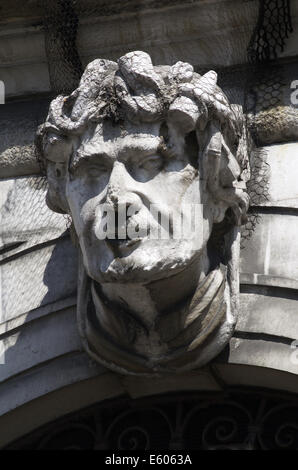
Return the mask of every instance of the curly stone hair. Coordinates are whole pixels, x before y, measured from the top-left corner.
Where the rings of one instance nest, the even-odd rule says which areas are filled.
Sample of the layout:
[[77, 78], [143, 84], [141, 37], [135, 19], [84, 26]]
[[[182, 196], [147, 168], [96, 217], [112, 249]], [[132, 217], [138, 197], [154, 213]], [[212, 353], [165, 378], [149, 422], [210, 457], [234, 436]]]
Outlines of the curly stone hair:
[[[82, 136], [89, 124], [111, 119], [115, 122], [128, 121], [135, 123], [166, 122], [170, 132], [174, 131], [184, 138], [191, 133], [195, 133], [198, 145], [198, 163], [206, 182], [206, 186], [216, 200], [225, 202], [232, 209], [235, 224], [239, 225], [245, 221], [248, 204], [248, 197], [246, 191], [246, 182], [249, 177], [249, 162], [246, 143], [247, 137], [244, 116], [240, 107], [229, 103], [224, 93], [217, 85], [217, 74], [212, 70], [202, 76], [194, 72], [191, 64], [179, 62], [172, 66], [153, 66], [150, 56], [146, 52], [135, 51], [122, 56], [117, 63], [102, 59], [95, 60], [88, 65], [82, 77], [78, 88], [68, 96], [60, 95], [51, 102], [46, 122], [38, 129], [36, 141], [37, 157], [45, 169], [52, 162], [67, 163], [72, 151], [72, 138]], [[52, 196], [48, 195], [48, 203], [55, 211], [66, 212], [50, 201]]]

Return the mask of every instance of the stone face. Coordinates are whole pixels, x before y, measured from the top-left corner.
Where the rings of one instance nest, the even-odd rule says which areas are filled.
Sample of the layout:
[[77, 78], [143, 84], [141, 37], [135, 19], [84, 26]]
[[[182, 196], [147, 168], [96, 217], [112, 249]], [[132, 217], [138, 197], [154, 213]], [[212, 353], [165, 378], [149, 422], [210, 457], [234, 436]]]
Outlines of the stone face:
[[78, 315], [79, 328], [85, 348], [94, 359], [118, 372], [147, 375], [165, 372], [179, 372], [203, 365], [217, 354], [231, 337], [237, 314], [239, 226], [245, 218], [248, 202], [246, 187], [248, 161], [242, 112], [240, 106], [231, 106], [217, 83], [217, 75], [213, 70], [200, 77], [189, 63], [178, 62], [172, 66], [154, 66], [148, 53], [136, 51], [122, 56], [117, 63], [98, 59], [89, 64], [82, 77], [79, 87], [68, 97], [58, 96], [51, 104], [46, 122], [37, 133], [37, 151], [46, 168], [49, 187], [46, 201], [53, 210], [71, 215], [79, 252]]

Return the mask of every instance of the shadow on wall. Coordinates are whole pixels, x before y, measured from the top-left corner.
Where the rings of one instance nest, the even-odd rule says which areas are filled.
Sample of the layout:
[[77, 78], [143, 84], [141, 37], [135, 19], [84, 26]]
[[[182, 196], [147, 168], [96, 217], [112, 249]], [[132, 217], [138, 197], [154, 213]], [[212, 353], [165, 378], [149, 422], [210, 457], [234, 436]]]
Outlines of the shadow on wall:
[[34, 139], [37, 127], [43, 122], [47, 114], [49, 102], [49, 98], [43, 98], [22, 102], [8, 102], [2, 108], [0, 105], [0, 152], [1, 156], [0, 163], [0, 170], [1, 178], [20, 175], [20, 176], [36, 174], [40, 174], [40, 169], [34, 153]]
[[[30, 248], [26, 253], [20, 252], [4, 265], [4, 277], [1, 284], [8, 287], [9, 282], [18, 285], [18, 289], [10, 290], [10, 295], [15, 297], [13, 306], [19, 304], [19, 312], [23, 311], [21, 307], [24, 289], [28, 297], [28, 289], [32, 300], [32, 308], [28, 310], [28, 299], [25, 295], [24, 311], [17, 316], [10, 308], [12, 302], [6, 306], [10, 309], [5, 314], [11, 318], [3, 323], [0, 337], [3, 341], [5, 349], [4, 364], [0, 364], [0, 389], [1, 383], [21, 373], [40, 374], [38, 366], [55, 358], [81, 349], [77, 328], [76, 319], [77, 255], [76, 250], [72, 244], [67, 229], [56, 242], [52, 240]], [[29, 395], [34, 398], [35, 394], [39, 395], [42, 391], [26, 389], [26, 378], [23, 389], [17, 387], [9, 393], [9, 400], [1, 400], [0, 407], [0, 415], [17, 406]], [[18, 269], [22, 269], [21, 276], [18, 277]], [[47, 388], [51, 387], [50, 382]], [[9, 274], [9, 278], [4, 278]]]

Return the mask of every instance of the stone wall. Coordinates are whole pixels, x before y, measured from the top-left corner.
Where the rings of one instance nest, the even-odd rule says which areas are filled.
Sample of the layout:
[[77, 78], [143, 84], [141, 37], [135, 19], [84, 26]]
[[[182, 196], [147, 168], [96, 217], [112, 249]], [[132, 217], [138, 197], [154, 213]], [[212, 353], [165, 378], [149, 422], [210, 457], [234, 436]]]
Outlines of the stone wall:
[[[263, 69], [247, 66], [247, 48], [258, 17], [258, 1], [199, 0], [190, 2], [149, 1], [133, 2], [97, 2], [101, 8], [92, 15], [82, 15], [77, 32], [77, 49], [82, 65], [97, 57], [115, 59], [132, 49], [148, 51], [156, 64], [171, 64], [179, 60], [192, 62], [198, 70], [214, 68], [219, 71], [220, 84], [234, 102], [243, 104], [247, 97], [251, 100], [249, 117], [258, 147], [260, 171], [256, 172], [249, 223], [243, 230], [243, 246], [241, 258], [241, 311], [236, 331], [229, 347], [207, 367], [186, 375], [150, 380], [119, 376], [93, 363], [82, 349], [77, 329], [75, 312], [77, 263], [75, 250], [69, 236], [69, 219], [50, 211], [45, 203], [46, 184], [34, 155], [33, 142], [37, 126], [44, 120], [49, 102], [57, 87], [54, 70], [60, 60], [46, 46], [49, 32], [44, 28], [43, 17], [44, 13], [37, 0], [23, 1], [3, 1], [0, 25], [0, 78], [6, 85], [6, 105], [0, 105], [0, 327], [0, 338], [5, 349], [5, 363], [0, 366], [0, 442], [1, 446], [58, 417], [102, 400], [124, 395], [136, 397], [181, 390], [219, 391], [231, 386], [253, 386], [298, 392], [298, 364], [293, 358], [292, 342], [298, 338], [298, 267], [297, 216], [298, 204], [297, 179], [298, 175], [296, 110], [290, 101], [290, 83], [298, 77], [297, 43], [298, 3], [292, 1], [292, 17], [294, 32], [289, 38], [283, 52], [279, 51], [272, 75], [277, 85], [270, 83]], [[276, 95], [278, 100], [266, 107], [265, 102]], [[87, 4], [91, 12], [95, 2], [88, 0]]]

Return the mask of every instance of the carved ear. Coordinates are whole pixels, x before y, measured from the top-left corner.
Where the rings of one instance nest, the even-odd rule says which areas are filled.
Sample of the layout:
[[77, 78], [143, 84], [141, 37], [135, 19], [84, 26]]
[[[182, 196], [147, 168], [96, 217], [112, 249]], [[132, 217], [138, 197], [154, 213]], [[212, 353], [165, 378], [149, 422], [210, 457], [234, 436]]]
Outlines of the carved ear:
[[64, 214], [69, 212], [69, 210], [65, 195], [66, 169], [66, 163], [62, 163], [49, 161], [47, 163], [47, 170], [48, 190], [46, 200], [48, 207], [55, 212]]
[[222, 133], [220, 124], [212, 121], [209, 125], [208, 143], [203, 153], [204, 171], [206, 182], [206, 187], [211, 194], [218, 209], [217, 220], [214, 221], [219, 223], [225, 214], [221, 213], [230, 207], [234, 213], [236, 226], [246, 222], [246, 214], [249, 204], [249, 198], [246, 192], [245, 183], [238, 180], [240, 173], [240, 168], [235, 156], [230, 151], [225, 141]]
[[71, 152], [72, 146], [72, 142], [70, 138], [63, 136], [57, 134], [53, 132], [48, 132], [45, 137], [44, 142], [45, 140], [43, 152], [46, 160], [54, 162], [66, 162]]
[[48, 207], [55, 212], [62, 213], [68, 213], [69, 211], [65, 195], [65, 182], [67, 170], [67, 163], [72, 147], [72, 143], [71, 139], [53, 132], [45, 132], [45, 128], [41, 128], [36, 140], [37, 149], [42, 158], [46, 170], [48, 183], [48, 190], [46, 200]]

